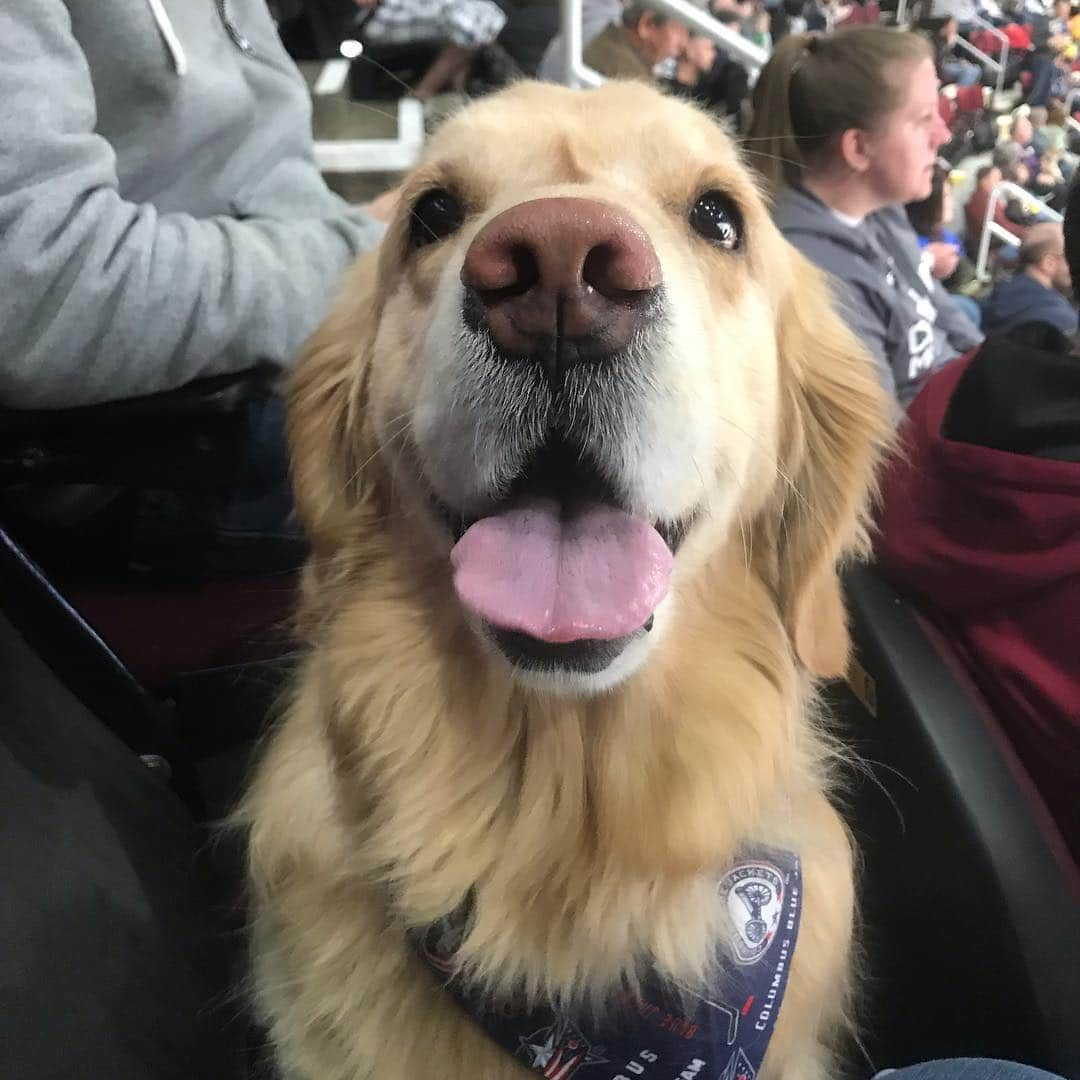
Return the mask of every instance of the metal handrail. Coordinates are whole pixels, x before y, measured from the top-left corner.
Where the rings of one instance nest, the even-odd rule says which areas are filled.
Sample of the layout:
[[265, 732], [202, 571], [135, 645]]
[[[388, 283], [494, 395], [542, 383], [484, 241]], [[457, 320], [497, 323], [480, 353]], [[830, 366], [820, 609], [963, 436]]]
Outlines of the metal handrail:
[[601, 85], [604, 80], [602, 76], [590, 67], [584, 64], [582, 57], [584, 45], [582, 39], [582, 0], [560, 0], [560, 15], [562, 42], [564, 50], [564, 66], [565, 78], [569, 87], [595, 87]]
[[397, 104], [398, 134], [395, 139], [350, 139], [317, 141], [314, 145], [314, 156], [320, 171], [347, 173], [378, 172], [404, 172], [412, 168], [421, 157], [425, 139], [423, 105], [413, 98], [401, 98]]
[[964, 52], [977, 59], [982, 63], [997, 71], [998, 94], [1003, 90], [1005, 69], [1000, 62], [978, 48], [969, 41], [961, 37], [957, 37], [954, 45]]
[[980, 281], [986, 281], [990, 276], [987, 271], [989, 259], [991, 236], [996, 237], [1008, 243], [1017, 243], [1019, 238], [994, 221], [995, 212], [1003, 195], [1012, 195], [1023, 200], [1029, 205], [1034, 204], [1049, 220], [1059, 222], [1063, 220], [1062, 215], [1032, 194], [1013, 182], [1003, 181], [992, 190], [988, 204], [980, 240], [976, 268], [976, 275]]
[[[751, 78], [755, 78], [768, 59], [766, 51], [727, 27], [688, 0], [651, 0], [651, 4], [657, 11], [677, 18], [693, 29], [709, 37], [746, 66]], [[566, 78], [569, 85], [593, 87], [602, 84], [604, 78], [582, 61], [583, 44], [581, 35], [582, 17], [582, 0], [560, 0], [562, 41], [564, 52]]]
[[1001, 41], [1001, 49], [998, 62], [998, 73], [995, 92], [998, 96], [1004, 92], [1004, 82], [1007, 71], [1010, 47], [1008, 35], [989, 21], [977, 14], [971, 19], [974, 23], [983, 29], [990, 32]]
[[[983, 52], [962, 37], [958, 37], [956, 43], [961, 49], [978, 58], [997, 70], [995, 93], [999, 95], [1003, 93], [1010, 47], [1008, 36], [992, 23], [976, 13], [971, 20], [974, 24], [998, 37], [1002, 45], [999, 61]], [[897, 26], [902, 25], [907, 13], [907, 0], [898, 0], [896, 19]]]

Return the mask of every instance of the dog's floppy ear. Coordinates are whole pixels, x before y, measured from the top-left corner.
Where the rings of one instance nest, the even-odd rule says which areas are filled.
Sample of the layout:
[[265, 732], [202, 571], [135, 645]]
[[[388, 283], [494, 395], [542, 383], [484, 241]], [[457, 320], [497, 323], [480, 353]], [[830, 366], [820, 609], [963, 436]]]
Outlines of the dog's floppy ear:
[[868, 552], [867, 517], [874, 490], [874, 468], [891, 431], [889, 402], [875, 375], [871, 357], [836, 314], [823, 275], [792, 250], [792, 276], [778, 312], [778, 338], [784, 399], [777, 498], [770, 510], [776, 554], [776, 586], [783, 618], [797, 655], [808, 670], [820, 678], [844, 675], [850, 645], [838, 569], [843, 558]]
[[362, 408], [368, 361], [374, 335], [373, 305], [376, 275], [375, 259], [367, 257], [347, 275], [341, 296], [330, 314], [305, 347], [291, 379], [289, 391], [288, 428], [294, 492], [297, 508], [316, 553], [337, 547], [363, 495], [361, 471], [363, 436]]

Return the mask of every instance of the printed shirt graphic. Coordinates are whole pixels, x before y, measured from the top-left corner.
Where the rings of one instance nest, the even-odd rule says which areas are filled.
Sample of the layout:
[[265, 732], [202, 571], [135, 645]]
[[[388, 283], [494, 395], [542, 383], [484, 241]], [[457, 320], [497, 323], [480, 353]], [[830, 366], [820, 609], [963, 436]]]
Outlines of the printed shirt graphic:
[[625, 1008], [598, 1027], [584, 1017], [571, 1017], [545, 1007], [518, 1011], [496, 1007], [472, 994], [453, 975], [452, 951], [462, 932], [443, 925], [434, 926], [417, 943], [418, 953], [471, 1018], [510, 1054], [547, 1080], [730, 1080], [754, 1080], [761, 1066], [781, 1007], [802, 913], [801, 861], [794, 853], [768, 848], [755, 848], [744, 851], [719, 883], [719, 894], [730, 916], [733, 933], [729, 958], [719, 965], [715, 983], [705, 995], [665, 984], [657, 977], [646, 979], [641, 996], [626, 999]]
[[933, 279], [930, 265], [925, 259], [920, 262], [918, 272], [920, 280], [926, 291], [922, 293], [909, 286], [906, 292], [914, 307], [917, 318], [908, 328], [908, 346], [909, 356], [908, 379], [914, 381], [933, 368], [935, 364], [935, 333], [934, 328], [938, 318], [938, 310], [931, 298], [933, 290]]

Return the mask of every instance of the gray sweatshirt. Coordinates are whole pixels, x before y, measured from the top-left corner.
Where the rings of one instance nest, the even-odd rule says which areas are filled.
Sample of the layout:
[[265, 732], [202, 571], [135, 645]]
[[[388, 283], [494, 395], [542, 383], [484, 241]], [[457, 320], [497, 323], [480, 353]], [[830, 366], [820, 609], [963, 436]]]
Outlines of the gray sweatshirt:
[[778, 193], [773, 216], [783, 235], [814, 264], [831, 276], [839, 312], [873, 354], [881, 382], [904, 406], [915, 396], [927, 374], [980, 343], [983, 335], [955, 304], [922, 261], [917, 238], [901, 207], [891, 207], [872, 213], [856, 225], [848, 225], [816, 197], [802, 188], [785, 187]]
[[357, 254], [378, 242], [383, 228], [330, 193], [313, 162], [309, 99], [303, 80], [279, 43], [264, 0], [0, 0], [0, 404], [19, 407], [60, 407], [126, 397], [175, 387], [196, 378], [268, 362], [285, 366], [323, 317], [340, 275]]

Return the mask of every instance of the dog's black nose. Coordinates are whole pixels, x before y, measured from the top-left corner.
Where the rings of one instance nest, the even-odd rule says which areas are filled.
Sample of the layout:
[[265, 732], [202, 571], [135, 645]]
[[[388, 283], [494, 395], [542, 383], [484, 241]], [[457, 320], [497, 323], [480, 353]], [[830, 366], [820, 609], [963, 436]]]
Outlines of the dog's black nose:
[[634, 220], [613, 205], [591, 199], [564, 197], [533, 200], [516, 206], [496, 216], [476, 235], [467, 251], [461, 275], [466, 291], [466, 319], [471, 323], [486, 323], [498, 346], [510, 354], [541, 361], [553, 386], [561, 385], [566, 369], [579, 362], [601, 359], [625, 347], [650, 311], [662, 280], [660, 262], [646, 233]]

